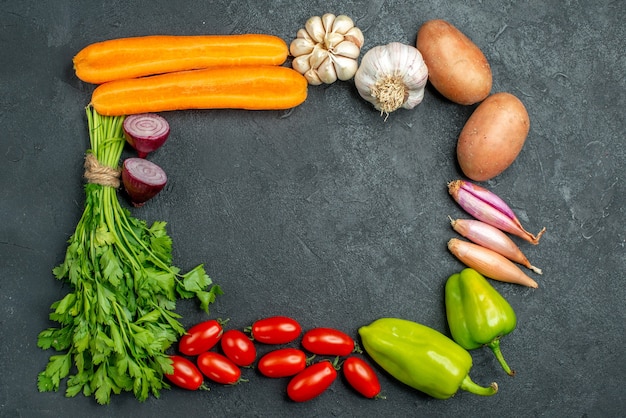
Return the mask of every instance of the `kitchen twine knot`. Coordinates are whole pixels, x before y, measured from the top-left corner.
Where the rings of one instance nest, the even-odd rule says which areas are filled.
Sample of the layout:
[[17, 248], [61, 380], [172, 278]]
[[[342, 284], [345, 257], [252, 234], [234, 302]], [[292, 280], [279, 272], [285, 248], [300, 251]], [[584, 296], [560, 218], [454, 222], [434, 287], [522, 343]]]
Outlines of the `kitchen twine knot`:
[[84, 176], [87, 182], [117, 188], [120, 186], [120, 176], [121, 170], [103, 165], [102, 165], [94, 155], [89, 153], [85, 157], [84, 167], [85, 171]]

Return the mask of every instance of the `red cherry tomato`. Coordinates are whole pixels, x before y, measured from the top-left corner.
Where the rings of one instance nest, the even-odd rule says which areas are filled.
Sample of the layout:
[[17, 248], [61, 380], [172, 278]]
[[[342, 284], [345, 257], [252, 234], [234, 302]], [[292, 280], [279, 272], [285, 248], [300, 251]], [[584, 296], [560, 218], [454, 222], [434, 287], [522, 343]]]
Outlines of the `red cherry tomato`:
[[380, 394], [381, 388], [378, 377], [370, 365], [360, 358], [359, 357], [351, 356], [345, 360], [342, 367], [344, 375], [349, 384], [358, 392], [366, 398], [374, 398]]
[[244, 367], [250, 366], [256, 359], [256, 347], [250, 338], [243, 332], [239, 330], [233, 329], [223, 333], [221, 340], [221, 347], [225, 355], [234, 363], [239, 366]]
[[306, 368], [307, 364], [306, 354], [301, 350], [294, 348], [282, 348], [270, 352], [264, 355], [258, 362], [257, 367], [260, 373], [267, 377], [274, 378], [293, 376]]
[[331, 328], [325, 328], [321, 327], [312, 329], [306, 332], [302, 339], [302, 344], [304, 348], [312, 353], [320, 355], [346, 356], [353, 352], [355, 348], [355, 342], [351, 337], [341, 331]]
[[333, 383], [337, 376], [337, 372], [333, 364], [330, 361], [324, 360], [317, 363], [312, 364], [294, 376], [290, 381], [287, 388], [287, 393], [290, 399], [296, 402], [306, 402], [322, 394]]
[[218, 320], [208, 320], [195, 325], [189, 329], [185, 335], [179, 340], [179, 351], [183, 354], [190, 356], [195, 356], [212, 348], [217, 344], [223, 333], [223, 328], [221, 324]]
[[183, 357], [175, 355], [169, 356], [172, 361], [172, 365], [174, 369], [171, 374], [163, 374], [167, 379], [174, 384], [179, 387], [190, 390], [197, 390], [202, 386], [204, 378], [196, 366], [189, 360]]
[[241, 376], [241, 371], [238, 366], [222, 354], [212, 351], [206, 351], [198, 356], [197, 363], [200, 370], [205, 376], [215, 382], [223, 384], [232, 385], [239, 383]]
[[251, 334], [255, 341], [266, 344], [283, 344], [288, 343], [296, 339], [301, 333], [301, 327], [299, 323], [290, 317], [282, 316], [273, 316], [256, 321], [250, 328]]

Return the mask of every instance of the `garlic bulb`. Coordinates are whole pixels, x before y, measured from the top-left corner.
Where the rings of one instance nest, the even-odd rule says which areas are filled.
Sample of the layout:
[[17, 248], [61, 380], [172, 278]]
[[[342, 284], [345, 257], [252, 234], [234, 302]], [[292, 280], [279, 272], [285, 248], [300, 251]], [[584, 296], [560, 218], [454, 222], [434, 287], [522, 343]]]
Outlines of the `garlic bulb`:
[[361, 97], [373, 104], [376, 109], [387, 115], [400, 108], [411, 109], [418, 105], [423, 99], [425, 86], [428, 78], [428, 70], [420, 52], [415, 47], [397, 42], [393, 42], [387, 45], [376, 46], [366, 52], [355, 75], [355, 84]]
[[304, 75], [310, 85], [330, 84], [339, 79], [343, 81], [350, 79], [355, 75], [358, 67], [358, 59], [364, 40], [361, 30], [355, 26], [351, 18], [344, 15], [335, 16], [334, 14], [328, 13], [321, 16], [314, 16], [307, 20], [305, 27], [299, 30], [296, 38], [290, 43], [290, 52], [293, 57], [292, 68]]

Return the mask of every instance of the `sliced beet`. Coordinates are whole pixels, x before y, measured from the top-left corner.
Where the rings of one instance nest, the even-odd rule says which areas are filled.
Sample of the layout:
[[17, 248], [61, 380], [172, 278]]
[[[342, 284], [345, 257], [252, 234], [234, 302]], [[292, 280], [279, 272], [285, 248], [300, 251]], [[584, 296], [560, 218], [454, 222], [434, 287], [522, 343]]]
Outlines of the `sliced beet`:
[[122, 180], [125, 189], [135, 207], [139, 207], [160, 192], [167, 183], [167, 176], [163, 169], [154, 163], [142, 158], [128, 158], [124, 160], [122, 171]]
[[157, 149], [164, 144], [169, 135], [170, 131], [169, 123], [162, 117], [153, 113], [146, 113], [142, 114], [136, 114], [127, 116], [124, 120], [123, 124], [123, 128], [126, 140], [137, 151], [139, 158], [145, 158], [147, 154]]

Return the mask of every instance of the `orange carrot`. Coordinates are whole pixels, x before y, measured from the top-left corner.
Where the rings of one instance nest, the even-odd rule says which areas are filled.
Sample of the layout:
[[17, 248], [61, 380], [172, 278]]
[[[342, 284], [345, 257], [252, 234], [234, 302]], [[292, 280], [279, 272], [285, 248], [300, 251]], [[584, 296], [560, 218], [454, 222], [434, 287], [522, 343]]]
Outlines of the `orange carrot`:
[[307, 96], [307, 80], [300, 74], [291, 68], [279, 66], [229, 66], [168, 73], [147, 77], [113, 81], [99, 85], [93, 92], [91, 104], [100, 115], [114, 116], [163, 111], [193, 109], [226, 109], [271, 110], [292, 108], [304, 102]]
[[77, 77], [86, 82], [99, 84], [109, 81], [187, 70], [205, 68], [215, 66], [240, 65], [279, 65], [285, 62], [288, 55], [288, 48], [285, 42], [276, 36], [264, 34], [244, 34], [240, 35], [214, 35], [180, 36], [160, 35], [114, 39], [91, 44], [80, 51], [73, 59], [74, 67]]
[[474, 269], [485, 276], [499, 281], [518, 284], [533, 288], [537, 288], [538, 284], [508, 259], [494, 251], [473, 243], [454, 238], [448, 241], [448, 248], [452, 254], [456, 256], [462, 263], [469, 267]]

